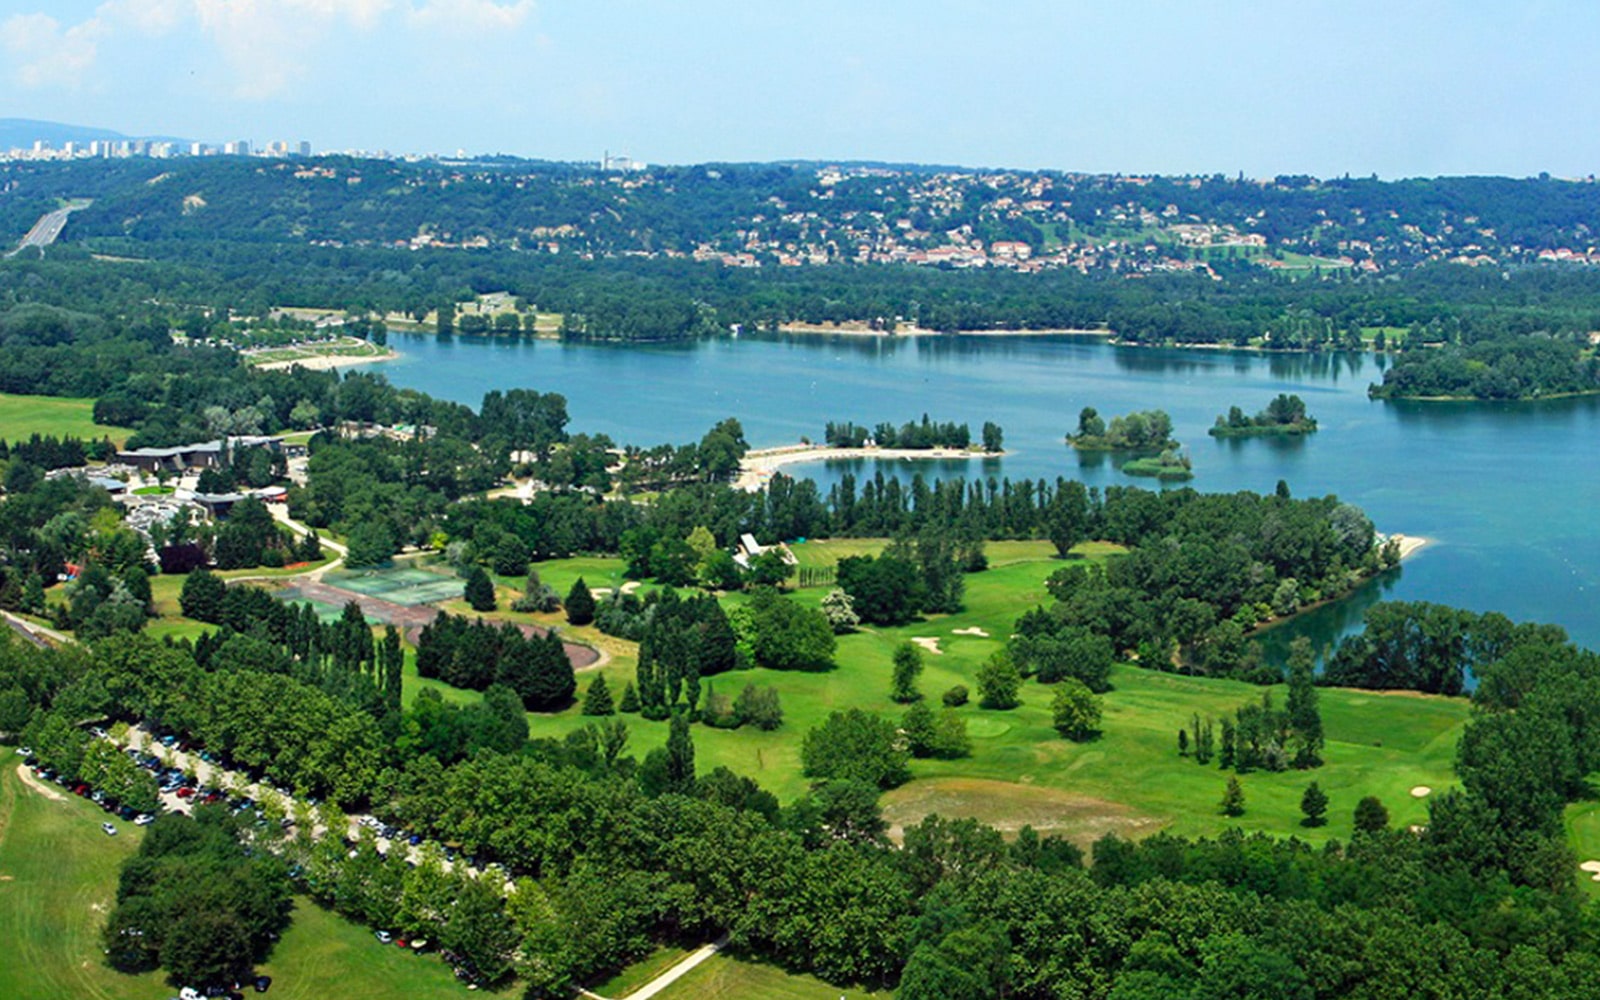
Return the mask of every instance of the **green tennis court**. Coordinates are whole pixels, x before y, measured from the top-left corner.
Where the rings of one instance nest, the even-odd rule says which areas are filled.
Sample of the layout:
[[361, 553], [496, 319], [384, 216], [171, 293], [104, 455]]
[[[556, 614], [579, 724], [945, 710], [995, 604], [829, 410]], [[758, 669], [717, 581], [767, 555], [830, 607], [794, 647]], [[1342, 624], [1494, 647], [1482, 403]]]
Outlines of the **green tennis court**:
[[349, 571], [330, 574], [324, 580], [330, 585], [389, 602], [411, 606], [433, 603], [458, 598], [462, 595], [464, 583], [461, 579], [413, 567], [396, 567], [392, 568], [358, 571]]

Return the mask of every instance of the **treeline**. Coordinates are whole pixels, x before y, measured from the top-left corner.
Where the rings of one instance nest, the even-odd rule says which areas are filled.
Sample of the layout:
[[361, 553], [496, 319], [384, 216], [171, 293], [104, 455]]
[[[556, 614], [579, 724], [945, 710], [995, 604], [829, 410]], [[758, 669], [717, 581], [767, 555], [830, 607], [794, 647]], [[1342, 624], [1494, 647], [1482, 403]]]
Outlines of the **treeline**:
[[528, 635], [518, 626], [507, 623], [496, 624], [442, 613], [418, 632], [416, 662], [418, 677], [439, 679], [451, 686], [481, 691], [496, 683], [514, 690], [528, 711], [557, 711], [571, 704], [576, 687], [574, 669], [557, 634], [550, 630], [541, 635]]
[[[966, 449], [972, 442], [970, 427], [965, 423], [935, 423], [924, 413], [920, 422], [910, 420], [896, 428], [892, 423], [882, 422], [871, 429], [848, 422], [827, 422], [824, 433], [824, 442], [831, 447], [862, 448], [870, 441], [875, 447], [920, 450], [939, 448]], [[1000, 451], [1003, 431], [990, 421], [983, 426], [985, 451]]]
[[25, 462], [47, 471], [63, 468], [81, 467], [89, 460], [105, 461], [115, 456], [117, 449], [109, 439], [87, 440], [68, 435], [60, 437], [35, 433], [25, 440], [17, 440], [9, 444], [0, 438], [0, 461], [13, 460]]
[[1447, 346], [1437, 350], [1414, 349], [1402, 352], [1385, 372], [1381, 383], [1370, 386], [1368, 395], [1381, 399], [1450, 397], [1490, 400], [1515, 400], [1600, 391], [1600, 359], [1580, 348], [1578, 341], [1541, 336], [1526, 336], [1483, 341], [1461, 346]]

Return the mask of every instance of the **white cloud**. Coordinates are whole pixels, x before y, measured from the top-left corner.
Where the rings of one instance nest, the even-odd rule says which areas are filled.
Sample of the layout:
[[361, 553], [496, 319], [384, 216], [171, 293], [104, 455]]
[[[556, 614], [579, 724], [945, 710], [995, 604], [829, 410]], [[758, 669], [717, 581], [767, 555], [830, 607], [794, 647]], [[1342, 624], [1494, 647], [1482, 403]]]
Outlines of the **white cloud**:
[[427, 28], [441, 27], [465, 32], [480, 31], [507, 30], [517, 27], [533, 13], [535, 8], [534, 0], [515, 0], [509, 3], [498, 0], [426, 0], [408, 11], [408, 21], [416, 27]]
[[535, 0], [105, 0], [84, 20], [68, 26], [47, 13], [16, 14], [0, 22], [0, 46], [12, 56], [7, 60], [10, 77], [25, 87], [63, 86], [75, 88], [89, 81], [103, 42], [115, 41], [121, 50], [190, 27], [216, 49], [232, 78], [235, 96], [263, 100], [289, 91], [309, 76], [319, 51], [344, 28], [367, 33], [390, 23], [425, 32], [498, 33], [515, 29], [535, 12]]
[[81, 85], [97, 57], [99, 41], [108, 33], [106, 24], [96, 16], [64, 29], [60, 22], [46, 14], [16, 14], [0, 23], [0, 43], [14, 58], [11, 68], [11, 76], [24, 87], [37, 88], [54, 85], [75, 88]]

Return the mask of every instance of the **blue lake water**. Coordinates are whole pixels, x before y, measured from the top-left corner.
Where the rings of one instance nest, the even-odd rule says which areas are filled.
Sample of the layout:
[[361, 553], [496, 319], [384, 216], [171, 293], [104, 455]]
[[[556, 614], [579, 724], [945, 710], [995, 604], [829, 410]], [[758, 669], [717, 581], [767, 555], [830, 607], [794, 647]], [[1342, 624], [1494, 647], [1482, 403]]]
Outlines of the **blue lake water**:
[[[1593, 601], [1600, 583], [1600, 532], [1593, 526], [1600, 494], [1600, 463], [1594, 460], [1600, 401], [1594, 397], [1518, 404], [1376, 402], [1365, 396], [1368, 384], [1381, 378], [1381, 361], [1366, 355], [1283, 355], [1211, 350], [1118, 348], [1096, 340], [1067, 337], [860, 338], [770, 337], [628, 347], [396, 335], [389, 341], [403, 356], [379, 367], [394, 383], [476, 406], [489, 389], [532, 388], [565, 394], [574, 430], [607, 433], [620, 442], [643, 444], [696, 440], [717, 420], [734, 415], [756, 447], [819, 439], [826, 421], [903, 422], [927, 412], [934, 420], [1001, 423], [1008, 456], [984, 462], [888, 463], [905, 479], [918, 469], [926, 476], [1073, 477], [1092, 485], [1153, 483], [1123, 475], [1101, 456], [1078, 456], [1062, 440], [1086, 404], [1107, 417], [1137, 409], [1164, 408], [1193, 459], [1196, 489], [1269, 491], [1283, 478], [1297, 497], [1333, 493], [1364, 508], [1381, 529], [1434, 540], [1399, 572], [1366, 588], [1355, 598], [1299, 618], [1268, 644], [1305, 632], [1320, 644], [1352, 628], [1366, 605], [1377, 599], [1429, 600], [1563, 625], [1583, 644], [1600, 649], [1600, 616]], [[1321, 430], [1304, 441], [1211, 439], [1205, 430], [1233, 404], [1254, 413], [1279, 392], [1299, 393]], [[849, 466], [870, 475], [873, 463], [818, 463], [785, 470], [830, 484]]]

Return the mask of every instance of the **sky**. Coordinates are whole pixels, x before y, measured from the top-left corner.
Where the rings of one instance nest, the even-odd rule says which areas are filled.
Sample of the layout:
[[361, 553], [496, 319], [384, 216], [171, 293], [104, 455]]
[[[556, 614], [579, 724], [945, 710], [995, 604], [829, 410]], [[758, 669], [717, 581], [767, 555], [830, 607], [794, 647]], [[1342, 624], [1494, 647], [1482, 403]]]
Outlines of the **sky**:
[[0, 0], [0, 115], [202, 140], [310, 141], [315, 148], [516, 155], [559, 160], [595, 160], [608, 151], [655, 164], [797, 159], [862, 160], [1103, 172], [1427, 176], [1444, 174], [1589, 176], [1600, 159], [1600, 90], [1591, 80], [1590, 60], [1600, 48], [1600, 7], [1591, 0], [1262, 2], [875, 0]]

